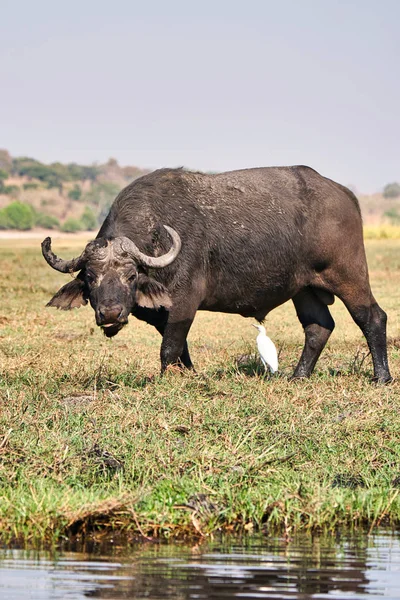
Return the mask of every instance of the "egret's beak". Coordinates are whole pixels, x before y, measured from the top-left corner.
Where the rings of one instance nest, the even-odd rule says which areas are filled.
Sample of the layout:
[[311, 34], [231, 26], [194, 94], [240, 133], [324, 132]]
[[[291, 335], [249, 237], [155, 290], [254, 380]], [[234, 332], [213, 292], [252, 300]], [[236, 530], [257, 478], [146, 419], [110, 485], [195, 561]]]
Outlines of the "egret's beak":
[[258, 325], [252, 323], [251, 325], [255, 328], [258, 329]]

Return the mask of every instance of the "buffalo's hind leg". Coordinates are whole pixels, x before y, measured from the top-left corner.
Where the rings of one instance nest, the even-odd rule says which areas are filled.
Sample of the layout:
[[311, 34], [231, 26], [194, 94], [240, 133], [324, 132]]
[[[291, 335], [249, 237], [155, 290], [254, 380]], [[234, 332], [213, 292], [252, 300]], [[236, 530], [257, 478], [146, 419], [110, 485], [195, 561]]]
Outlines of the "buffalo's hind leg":
[[361, 295], [358, 290], [350, 289], [339, 295], [349, 311], [353, 319], [362, 331], [365, 337], [372, 356], [374, 371], [374, 380], [380, 383], [389, 383], [392, 379], [388, 365], [386, 332], [387, 316], [377, 303], [370, 290], [365, 295]]
[[354, 257], [352, 262], [340, 266], [335, 269], [330, 269], [320, 274], [325, 286], [343, 301], [355, 322], [361, 329], [367, 341], [372, 356], [374, 371], [374, 380], [380, 383], [387, 383], [391, 381], [391, 377], [388, 364], [386, 330], [387, 316], [377, 303], [372, 293], [369, 282], [368, 271], [364, 254], [358, 256], [353, 253]]
[[335, 324], [333, 319], [326, 304], [316, 295], [310, 287], [302, 290], [292, 299], [299, 319], [303, 327], [305, 334], [305, 345], [299, 362], [292, 377], [297, 378], [309, 377], [312, 373], [316, 363], [334, 328]]

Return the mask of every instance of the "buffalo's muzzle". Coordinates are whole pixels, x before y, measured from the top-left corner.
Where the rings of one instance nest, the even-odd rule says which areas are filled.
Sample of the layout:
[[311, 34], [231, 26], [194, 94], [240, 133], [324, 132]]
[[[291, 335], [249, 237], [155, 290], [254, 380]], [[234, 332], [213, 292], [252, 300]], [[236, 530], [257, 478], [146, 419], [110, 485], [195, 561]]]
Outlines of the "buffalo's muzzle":
[[120, 304], [113, 304], [115, 305], [107, 306], [101, 305], [97, 308], [96, 313], [96, 318], [97, 324], [101, 326], [105, 326], [109, 324], [114, 324], [120, 322], [121, 320], [125, 321], [124, 312], [124, 307]]
[[108, 337], [114, 336], [127, 322], [127, 317], [124, 308], [120, 303], [108, 306], [100, 305], [96, 311], [96, 321], [98, 326], [102, 327], [104, 334]]

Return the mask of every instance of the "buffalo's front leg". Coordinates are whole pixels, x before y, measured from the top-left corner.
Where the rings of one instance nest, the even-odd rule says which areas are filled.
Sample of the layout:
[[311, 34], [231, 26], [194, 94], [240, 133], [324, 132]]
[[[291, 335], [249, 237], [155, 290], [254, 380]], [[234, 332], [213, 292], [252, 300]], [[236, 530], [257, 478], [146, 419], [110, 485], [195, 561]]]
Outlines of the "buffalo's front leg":
[[191, 326], [193, 319], [188, 318], [180, 321], [168, 321], [164, 328], [163, 339], [161, 347], [161, 373], [163, 373], [169, 365], [182, 364], [188, 368], [194, 368], [190, 359], [187, 345], [186, 338]]
[[[194, 369], [189, 353], [187, 340], [185, 340], [182, 352], [179, 358], [178, 364], [184, 365], [182, 366], [189, 369]], [[157, 325], [156, 327], [159, 333], [163, 336], [164, 336], [165, 330], [165, 325], [163, 324], [161, 325]]]

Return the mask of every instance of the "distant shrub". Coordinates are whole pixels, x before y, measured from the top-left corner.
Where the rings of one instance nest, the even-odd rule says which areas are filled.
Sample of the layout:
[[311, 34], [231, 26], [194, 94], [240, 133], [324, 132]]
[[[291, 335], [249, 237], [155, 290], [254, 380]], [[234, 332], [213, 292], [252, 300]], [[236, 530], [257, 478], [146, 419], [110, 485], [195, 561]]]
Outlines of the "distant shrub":
[[383, 216], [387, 218], [389, 221], [391, 225], [399, 225], [400, 223], [400, 214], [397, 208], [393, 207], [385, 212]]
[[56, 174], [50, 174], [46, 179], [47, 188], [50, 189], [57, 188], [60, 194], [61, 196], [63, 192], [63, 183], [59, 176]]
[[93, 230], [97, 228], [97, 220], [94, 212], [90, 207], [86, 206], [84, 210], [83, 214], [81, 218], [82, 228], [88, 230]]
[[395, 182], [388, 184], [384, 187], [383, 192], [383, 196], [386, 198], [396, 198], [400, 196], [400, 184], [396, 182]]
[[36, 183], [33, 182], [23, 183], [23, 189], [26, 190], [33, 190], [38, 188], [40, 186]]
[[19, 192], [20, 190], [19, 186], [14, 185], [10, 185], [8, 186], [3, 186], [1, 191], [2, 191], [3, 194], [10, 195], [15, 197]]
[[74, 233], [82, 230], [82, 225], [81, 221], [75, 218], [68, 218], [61, 227], [61, 231], [69, 233]]
[[5, 209], [1, 209], [0, 212], [0, 230], [9, 229], [9, 223], [7, 215], [5, 211]]
[[82, 191], [79, 185], [77, 184], [75, 184], [73, 188], [68, 192], [68, 197], [73, 200], [80, 200], [80, 199], [82, 195]]
[[0, 220], [2, 229], [7, 228], [23, 230], [29, 230], [35, 225], [35, 210], [28, 204], [15, 201], [0, 211], [1, 218]]
[[59, 229], [60, 227], [60, 223], [58, 219], [56, 217], [39, 212], [37, 212], [36, 215], [36, 220], [35, 224], [40, 227], [42, 227], [48, 229]]
[[4, 194], [8, 193], [5, 191], [7, 188], [7, 186], [5, 186], [4, 181], [8, 178], [9, 174], [4, 169], [0, 169], [0, 193]]
[[98, 167], [94, 165], [89, 166], [83, 165], [79, 165], [75, 163], [71, 163], [66, 166], [71, 180], [88, 180], [95, 181], [100, 172]]

